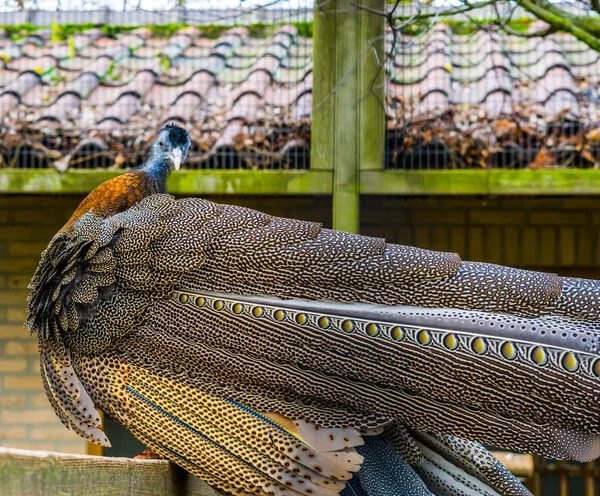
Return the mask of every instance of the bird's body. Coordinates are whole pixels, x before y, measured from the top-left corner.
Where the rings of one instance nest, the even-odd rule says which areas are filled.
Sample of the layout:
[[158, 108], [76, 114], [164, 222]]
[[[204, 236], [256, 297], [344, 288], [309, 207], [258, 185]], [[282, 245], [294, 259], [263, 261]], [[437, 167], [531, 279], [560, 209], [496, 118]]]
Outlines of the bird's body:
[[103, 183], [91, 192], [81, 203], [68, 221], [59, 232], [72, 233], [77, 222], [85, 213], [91, 213], [102, 218], [110, 217], [129, 208], [144, 198], [156, 193], [164, 193], [165, 189], [160, 189], [143, 170], [133, 170], [111, 179]]
[[[102, 214], [92, 205], [50, 244], [32, 281], [29, 328], [39, 334], [43, 380], [51, 402], [64, 423], [92, 441], [107, 444], [95, 408], [101, 409], [132, 431], [147, 446], [224, 491], [236, 494], [347, 495], [496, 494], [524, 495], [529, 493], [477, 442], [554, 457], [588, 461], [600, 455], [599, 357], [600, 291], [599, 283], [464, 261], [457, 255], [388, 244], [383, 240], [323, 229], [319, 224], [272, 217], [253, 210], [196, 199], [175, 200], [166, 194], [153, 194]], [[358, 481], [345, 484], [364, 462]]]

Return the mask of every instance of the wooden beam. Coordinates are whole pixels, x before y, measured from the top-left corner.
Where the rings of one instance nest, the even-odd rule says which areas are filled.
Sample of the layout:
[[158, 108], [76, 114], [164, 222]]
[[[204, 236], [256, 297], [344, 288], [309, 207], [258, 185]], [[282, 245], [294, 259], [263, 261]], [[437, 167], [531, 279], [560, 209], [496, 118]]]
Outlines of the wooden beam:
[[[300, 194], [323, 195], [332, 193], [331, 171], [285, 171], [263, 170], [252, 171], [246, 170], [182, 170], [171, 174], [168, 183], [168, 188], [171, 193], [181, 195], [242, 194], [257, 195], [296, 195]], [[19, 194], [51, 194], [55, 193], [66, 194], [79, 194], [88, 193], [103, 182], [123, 173], [123, 171], [96, 169], [72, 170], [62, 174], [52, 169], [0, 169], [0, 193]]]
[[0, 448], [0, 495], [5, 496], [37, 496], [41, 494], [60, 494], [64, 496], [104, 496], [108, 494], [125, 494], [129, 496], [140, 496], [152, 494], [158, 494], [166, 496], [215, 496], [216, 494], [206, 483], [164, 460], [136, 460], [125, 458], [113, 458]]
[[[459, 170], [417, 171], [375, 170], [360, 169], [360, 193], [364, 195], [568, 195], [600, 195], [600, 170], [586, 169], [520, 170]], [[176, 195], [328, 195], [332, 193], [333, 171], [277, 171], [187, 170], [174, 173], [168, 181], [169, 191]], [[122, 173], [117, 171], [99, 170], [76, 170], [61, 174], [54, 170], [42, 169], [0, 169], [0, 193], [11, 194], [87, 194], [102, 182]]]
[[313, 108], [311, 168], [320, 169], [333, 168], [333, 228], [351, 232], [359, 232], [360, 169], [381, 169], [383, 162], [385, 122], [383, 99], [383, 74], [385, 30], [384, 18], [376, 12], [385, 12], [385, 0], [329, 0], [319, 2], [315, 7], [314, 36], [313, 52], [314, 56]]
[[490, 170], [455, 170], [421, 171], [373, 170], [361, 172], [361, 194], [370, 195], [533, 195], [539, 196], [556, 195], [600, 195], [600, 170], [586, 169], [517, 170], [488, 169]]

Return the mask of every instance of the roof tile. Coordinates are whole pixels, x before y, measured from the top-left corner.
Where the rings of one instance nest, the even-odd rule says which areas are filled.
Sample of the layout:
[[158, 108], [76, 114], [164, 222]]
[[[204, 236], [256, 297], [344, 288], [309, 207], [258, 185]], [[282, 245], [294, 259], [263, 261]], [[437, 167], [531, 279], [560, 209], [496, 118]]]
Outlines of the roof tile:
[[[61, 167], [111, 163], [111, 147], [123, 139], [130, 143], [148, 143], [146, 136], [164, 121], [178, 120], [191, 130], [194, 144], [207, 155], [191, 159], [190, 166], [217, 167], [308, 166], [309, 129], [312, 106], [312, 39], [299, 36], [296, 26], [283, 26], [265, 38], [253, 38], [247, 28], [237, 27], [224, 32], [214, 40], [195, 27], [184, 28], [167, 39], [155, 36], [149, 28], [140, 28], [112, 37], [95, 28], [74, 36], [71, 42], [50, 43], [50, 31], [41, 31], [18, 43], [0, 36], [0, 51], [3, 65], [0, 71], [0, 116], [6, 123], [18, 119], [49, 137], [68, 132], [69, 139], [55, 141], [63, 146]], [[388, 78], [387, 105], [390, 130], [437, 115], [439, 127], [460, 134], [471, 128], [494, 129], [489, 122], [526, 115], [535, 123], [549, 121], [565, 115], [600, 120], [595, 85], [600, 79], [600, 55], [562, 32], [543, 39], [525, 39], [494, 32], [481, 32], [467, 36], [454, 35], [445, 23], [437, 23], [430, 32], [417, 38], [399, 37], [385, 69]], [[99, 162], [76, 159], [93, 148], [103, 157]], [[267, 152], [253, 155], [255, 148], [267, 147]]]

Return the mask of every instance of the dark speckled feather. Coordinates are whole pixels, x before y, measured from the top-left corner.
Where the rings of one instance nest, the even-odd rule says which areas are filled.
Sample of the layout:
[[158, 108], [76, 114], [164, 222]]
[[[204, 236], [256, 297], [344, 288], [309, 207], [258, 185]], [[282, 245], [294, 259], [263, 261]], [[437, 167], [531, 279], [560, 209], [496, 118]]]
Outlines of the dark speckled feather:
[[[44, 383], [51, 403], [64, 423], [94, 442], [107, 443], [96, 420], [96, 407], [118, 420], [150, 448], [199, 476], [218, 489], [231, 494], [332, 495], [354, 491], [393, 496], [408, 485], [414, 494], [427, 494], [424, 484], [436, 495], [500, 494], [522, 496], [530, 494], [480, 443], [562, 459], [590, 460], [600, 456], [599, 350], [600, 294], [599, 283], [460, 260], [458, 255], [389, 244], [382, 240], [322, 229], [318, 224], [271, 217], [256, 211], [194, 199], [175, 200], [168, 195], [156, 194], [109, 211], [81, 207], [82, 213], [48, 246], [32, 282], [28, 324], [39, 336]], [[383, 434], [390, 444], [370, 437]]]

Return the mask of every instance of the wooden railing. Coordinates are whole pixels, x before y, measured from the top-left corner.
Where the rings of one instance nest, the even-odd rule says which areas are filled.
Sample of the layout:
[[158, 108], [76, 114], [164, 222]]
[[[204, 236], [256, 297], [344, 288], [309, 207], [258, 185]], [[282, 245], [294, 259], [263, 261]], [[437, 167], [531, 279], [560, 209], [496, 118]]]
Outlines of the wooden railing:
[[[205, 483], [182, 469], [164, 460], [139, 460], [120, 458], [0, 448], [0, 496], [32, 496], [45, 495], [78, 496], [82, 495], [91, 496], [123, 495], [134, 496], [216, 496], [215, 492]], [[596, 481], [600, 478], [600, 470], [593, 462], [585, 465], [562, 462], [553, 462], [529, 455], [495, 452], [495, 456], [523, 481], [535, 496], [543, 496], [547, 494], [557, 494], [561, 496], [595, 496]], [[574, 481], [579, 481], [575, 488]]]
[[40, 495], [89, 496], [125, 495], [132, 496], [215, 496], [215, 492], [204, 482], [164, 460], [136, 460], [125, 458], [116, 458], [0, 448], [0, 496], [36, 496]]

